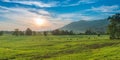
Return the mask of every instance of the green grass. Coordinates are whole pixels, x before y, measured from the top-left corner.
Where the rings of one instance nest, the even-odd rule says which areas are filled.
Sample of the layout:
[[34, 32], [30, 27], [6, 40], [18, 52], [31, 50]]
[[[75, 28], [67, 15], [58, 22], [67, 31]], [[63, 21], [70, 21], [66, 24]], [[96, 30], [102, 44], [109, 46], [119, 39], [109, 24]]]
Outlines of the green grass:
[[19, 37], [8, 35], [3, 35], [5, 36], [0, 36], [0, 60], [120, 60], [120, 40], [109, 40], [107, 35], [103, 35], [99, 37], [98, 37], [94, 35], [86, 36], [88, 35], [83, 35], [63, 36], [46, 36], [48, 37], [42, 36], [17, 36]]

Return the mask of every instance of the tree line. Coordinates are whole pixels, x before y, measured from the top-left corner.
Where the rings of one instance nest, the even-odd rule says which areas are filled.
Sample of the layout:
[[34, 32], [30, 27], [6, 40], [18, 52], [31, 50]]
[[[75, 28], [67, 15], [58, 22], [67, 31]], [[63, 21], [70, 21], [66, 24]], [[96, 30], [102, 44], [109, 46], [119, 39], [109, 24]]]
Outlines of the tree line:
[[[18, 29], [14, 29], [16, 30], [12, 31], [12, 35], [19, 36], [26, 35], [27, 36], [36, 35], [40, 34], [39, 35], [43, 34], [41, 35], [47, 36], [48, 34], [55, 35], [96, 35], [99, 34], [91, 30], [90, 29], [85, 31], [85, 33], [74, 33], [71, 29], [70, 31], [66, 30], [61, 30], [57, 29], [52, 31], [46, 31], [40, 32], [32, 31], [32, 29], [28, 28], [24, 31], [22, 31]], [[0, 31], [0, 36], [2, 36], [3, 35], [3, 31]]]
[[75, 34], [72, 30], [70, 31], [66, 30], [62, 30], [56, 29], [57, 30], [53, 30], [52, 33], [51, 31], [52, 35], [75, 35]]
[[[46, 36], [50, 33], [52, 35], [74, 35], [73, 31], [63, 30], [56, 29], [56, 30], [51, 31], [47, 32], [49, 31], [43, 31], [42, 34], [45, 36]], [[15, 29], [15, 31], [13, 31], [12, 35], [18, 36], [25, 35], [29, 36], [38, 34], [39, 32], [33, 31], [29, 28], [28, 28], [24, 31], [20, 31], [19, 29]], [[41, 34], [41, 33], [40, 33], [40, 34]]]

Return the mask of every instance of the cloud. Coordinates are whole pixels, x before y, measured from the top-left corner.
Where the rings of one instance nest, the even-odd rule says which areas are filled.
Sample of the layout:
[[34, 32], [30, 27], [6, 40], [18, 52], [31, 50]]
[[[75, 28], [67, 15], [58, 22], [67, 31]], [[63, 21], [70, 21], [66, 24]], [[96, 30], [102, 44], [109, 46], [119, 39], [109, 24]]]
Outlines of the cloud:
[[[2, 14], [0, 14], [0, 16], [9, 19], [6, 21], [1, 22], [2, 26], [0, 26], [1, 28], [2, 30], [2, 28], [7, 29], [7, 27], [10, 31], [10, 29], [15, 30], [13, 29], [18, 28], [22, 30], [23, 30], [28, 27], [33, 29], [34, 30], [51, 30], [59, 28], [64, 26], [65, 25], [70, 23], [74, 21], [78, 21], [78, 19], [81, 20], [90, 20], [95, 18], [90, 16], [89, 16], [78, 13], [67, 13], [61, 14], [49, 12], [45, 10], [41, 9], [35, 9], [31, 8], [33, 9], [26, 8], [28, 9], [24, 8], [20, 8], [18, 7], [14, 8], [10, 8], [2, 6], [0, 6], [1, 9], [5, 9], [1, 11], [0, 12], [0, 13], [4, 13]], [[40, 27], [35, 25], [34, 20], [35, 19], [37, 18], [44, 18], [48, 23], [44, 26], [40, 26]], [[13, 26], [12, 27], [12, 28], [9, 27]], [[2, 12], [5, 11], [7, 12]]]
[[119, 8], [119, 6], [118, 5], [106, 6], [102, 5], [104, 6], [96, 7], [92, 7], [91, 9], [87, 9], [86, 11], [90, 11], [101, 12], [117, 12]]
[[36, 1], [28, 0], [30, 1], [21, 0], [23, 1], [17, 0], [11, 0], [13, 1], [7, 0], [3, 0], [3, 2], [16, 3], [27, 5], [33, 5], [39, 7], [52, 7], [56, 6], [56, 2], [44, 3], [40, 1]]
[[57, 19], [66, 20], [74, 21], [85, 20], [93, 20], [97, 17], [86, 15], [79, 13], [81, 12], [77, 12], [75, 13], [71, 13], [61, 14], [57, 16]]
[[20, 0], [22, 1], [18, 0], [1, 0], [4, 2], [13, 3], [17, 3], [27, 5], [33, 5], [39, 7], [64, 7], [73, 6], [77, 6], [81, 4], [89, 4], [97, 2], [97, 0], [79, 0], [75, 3], [69, 3], [73, 1], [69, 0], [66, 0], [62, 2], [58, 1], [52, 0], [46, 3], [42, 2], [43, 1], [33, 0]]
[[[51, 30], [64, 26], [64, 25], [69, 23], [71, 21], [65, 20], [64, 23], [62, 19], [59, 19], [59, 20], [52, 16], [52, 12], [49, 12], [45, 10], [41, 9], [36, 9], [38, 10], [34, 9], [32, 9], [26, 8], [28, 9], [24, 8], [17, 7], [15, 8], [10, 8], [2, 6], [0, 6], [1, 10], [0, 8], [1, 11], [0, 12], [1, 13], [3, 14], [0, 14], [0, 17], [2, 17], [6, 18], [6, 21], [0, 21], [0, 24], [2, 24], [0, 27], [1, 29], [8, 30], [14, 30], [16, 28], [20, 28], [18, 29], [24, 30], [29, 27], [30, 28], [32, 28], [32, 30], [39, 30], [37, 31], [46, 30]], [[35, 21], [36, 18], [41, 19], [45, 18], [44, 19], [46, 20], [46, 24], [42, 26], [36, 26]], [[34, 11], [38, 12], [36, 13], [32, 11]], [[1, 18], [0, 20], [2, 20]], [[3, 12], [4, 11], [6, 12]]]
[[[24, 25], [24, 23], [21, 22], [26, 22], [26, 23], [33, 23], [29, 21], [29, 22], [28, 22], [28, 20], [31, 20], [30, 18], [36, 17], [37, 15], [34, 14], [35, 14], [28, 11], [27, 9], [24, 9], [24, 8], [7, 8], [7, 7], [0, 7], [7, 10], [7, 12], [2, 12], [3, 14], [2, 15], [0, 14], [0, 16], [10, 19], [8, 21], [12, 23], [14, 23], [19, 25], [20, 24], [20, 25]], [[12, 17], [11, 17], [12, 16]], [[22, 23], [22, 24], [21, 23]]]
[[41, 9], [32, 9], [28, 11], [35, 13], [39, 15], [50, 16], [51, 15], [48, 11]]
[[81, 4], [89, 4], [97, 2], [97, 0], [78, 0], [78, 2], [71, 4], [67, 4], [72, 0], [67, 0], [63, 3], [68, 3], [64, 5], [64, 4], [60, 6], [64, 7], [73, 6], [77, 6]]
[[78, 2], [87, 3], [94, 3], [98, 0], [81, 0]]

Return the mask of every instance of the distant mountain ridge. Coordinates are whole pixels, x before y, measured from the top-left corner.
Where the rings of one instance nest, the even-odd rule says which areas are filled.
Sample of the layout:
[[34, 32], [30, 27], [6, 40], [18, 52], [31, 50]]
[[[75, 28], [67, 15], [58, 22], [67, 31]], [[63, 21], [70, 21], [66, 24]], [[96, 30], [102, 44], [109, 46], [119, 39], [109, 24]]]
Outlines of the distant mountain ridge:
[[102, 20], [94, 20], [88, 21], [82, 20], [75, 22], [73, 22], [59, 29], [64, 30], [69, 30], [70, 31], [71, 30], [75, 32], [81, 32], [82, 33], [89, 29], [96, 32], [98, 31], [101, 32], [106, 32], [108, 24], [109, 24], [109, 21], [105, 19], [100, 19]]

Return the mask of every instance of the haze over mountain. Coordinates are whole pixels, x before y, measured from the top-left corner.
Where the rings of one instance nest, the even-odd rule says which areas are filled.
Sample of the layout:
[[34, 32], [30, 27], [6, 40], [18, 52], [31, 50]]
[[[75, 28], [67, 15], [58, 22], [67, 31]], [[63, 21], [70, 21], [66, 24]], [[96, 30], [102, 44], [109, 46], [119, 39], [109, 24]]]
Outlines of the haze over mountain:
[[89, 29], [93, 31], [98, 32], [98, 31], [101, 32], [106, 32], [107, 28], [107, 26], [109, 23], [110, 22], [105, 19], [100, 19], [102, 20], [94, 20], [88, 21], [82, 20], [75, 22], [73, 22], [59, 29], [66, 30], [71, 30], [75, 32], [82, 32], [80, 33], [84, 32]]

